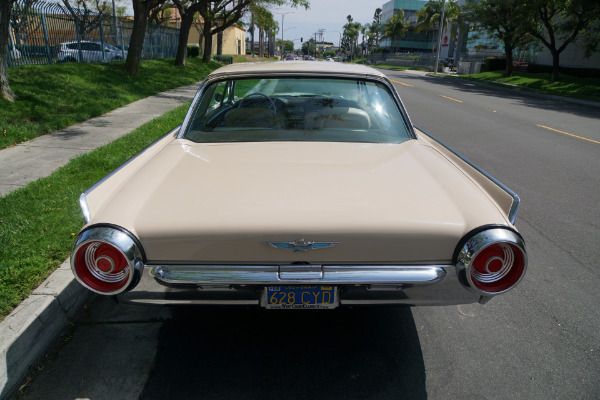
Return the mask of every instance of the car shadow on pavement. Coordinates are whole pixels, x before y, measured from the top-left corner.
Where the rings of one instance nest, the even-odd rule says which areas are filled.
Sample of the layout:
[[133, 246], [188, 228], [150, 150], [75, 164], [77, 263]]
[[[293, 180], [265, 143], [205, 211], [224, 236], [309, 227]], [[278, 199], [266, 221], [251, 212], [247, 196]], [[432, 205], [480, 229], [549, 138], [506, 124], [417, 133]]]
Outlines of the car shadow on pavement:
[[160, 330], [155, 362], [140, 399], [190, 398], [225, 399], [374, 399], [401, 398], [426, 399], [424, 363], [418, 336], [410, 308], [405, 307], [373, 308], [339, 309], [331, 311], [272, 311], [261, 309], [230, 309], [178, 308], [173, 310], [173, 318], [165, 322]]

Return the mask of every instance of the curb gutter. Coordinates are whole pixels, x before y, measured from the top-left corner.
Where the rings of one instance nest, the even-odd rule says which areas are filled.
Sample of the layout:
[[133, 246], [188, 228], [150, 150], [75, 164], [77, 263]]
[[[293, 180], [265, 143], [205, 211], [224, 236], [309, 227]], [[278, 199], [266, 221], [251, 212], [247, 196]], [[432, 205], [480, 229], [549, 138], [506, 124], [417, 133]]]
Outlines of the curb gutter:
[[76, 281], [71, 271], [69, 259], [67, 260], [26, 299], [0, 323], [0, 395], [0, 399], [6, 399], [15, 392], [28, 374], [30, 369], [45, 353], [58, 336], [76, 316], [88, 300], [92, 297], [93, 293], [85, 288]]

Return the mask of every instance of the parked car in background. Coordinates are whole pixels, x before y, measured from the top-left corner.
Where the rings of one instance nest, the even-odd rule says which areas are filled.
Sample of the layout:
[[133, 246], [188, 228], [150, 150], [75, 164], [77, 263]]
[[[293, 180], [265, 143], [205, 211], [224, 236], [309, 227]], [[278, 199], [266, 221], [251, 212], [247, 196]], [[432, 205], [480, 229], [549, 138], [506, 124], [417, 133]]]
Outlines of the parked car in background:
[[70, 261], [76, 280], [94, 292], [115, 297], [118, 301], [145, 304], [254, 305], [272, 309], [311, 308], [382, 304], [433, 305], [482, 303], [515, 287], [526, 273], [527, 259], [524, 242], [514, 225], [520, 198], [515, 193], [446, 146], [412, 124], [393, 84], [383, 73], [369, 67], [346, 63], [291, 62], [232, 64], [216, 70], [203, 81], [181, 125], [80, 196], [80, 203], [86, 223], [77, 236]]
[[[109, 44], [91, 41], [74, 41], [61, 43], [57, 54], [58, 62], [104, 62], [121, 61], [126, 57], [127, 52]], [[81, 48], [81, 54], [79, 51]]]

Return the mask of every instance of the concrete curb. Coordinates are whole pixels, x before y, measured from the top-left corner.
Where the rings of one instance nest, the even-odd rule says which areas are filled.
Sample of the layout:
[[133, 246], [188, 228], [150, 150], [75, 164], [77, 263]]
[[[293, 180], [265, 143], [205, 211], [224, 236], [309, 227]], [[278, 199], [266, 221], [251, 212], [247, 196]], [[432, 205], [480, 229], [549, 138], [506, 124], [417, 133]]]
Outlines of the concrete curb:
[[76, 316], [79, 311], [92, 296], [92, 292], [86, 289], [76, 281], [71, 271], [69, 260], [66, 260], [54, 273], [0, 323], [0, 336], [3, 340], [0, 344], [0, 399], [5, 399], [15, 392], [28, 374], [30, 369], [45, 353], [58, 336]]
[[[51, 173], [66, 164], [70, 159], [113, 141], [147, 122], [192, 99], [200, 83], [195, 83], [150, 96], [105, 114], [13, 147], [0, 150], [0, 166], [4, 173], [0, 182], [0, 197], [5, 195]], [[60, 334], [76, 316], [93, 294], [76, 281], [70, 268], [70, 263], [67, 259], [54, 273], [0, 323], [0, 399], [7, 399], [18, 389], [34, 364], [42, 357]]]

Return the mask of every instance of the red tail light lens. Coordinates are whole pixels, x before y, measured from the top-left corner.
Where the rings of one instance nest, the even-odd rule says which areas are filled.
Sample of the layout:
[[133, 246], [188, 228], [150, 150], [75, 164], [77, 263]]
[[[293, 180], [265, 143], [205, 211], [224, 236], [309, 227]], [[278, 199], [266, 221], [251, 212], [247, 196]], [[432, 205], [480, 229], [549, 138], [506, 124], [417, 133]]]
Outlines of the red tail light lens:
[[514, 245], [506, 243], [497, 243], [489, 246], [482, 250], [477, 256], [473, 262], [473, 266], [470, 271], [472, 283], [479, 289], [488, 293], [500, 293], [509, 289], [518, 283], [524, 273], [525, 266], [523, 251]]
[[131, 268], [127, 260], [120, 250], [109, 244], [97, 241], [88, 243], [80, 247], [77, 252], [75, 258], [75, 269], [77, 275], [85, 285], [95, 291], [103, 293], [109, 293], [118, 291], [128, 284], [130, 272]]
[[485, 295], [494, 295], [502, 293], [514, 287], [524, 276], [527, 264], [527, 259], [522, 238], [511, 230], [498, 228], [480, 232], [468, 239], [460, 251], [457, 260], [457, 265], [461, 274], [464, 270], [469, 286]]
[[110, 295], [119, 293], [129, 288], [136, 274], [141, 273], [135, 269], [139, 266], [139, 250], [134, 240], [126, 233], [117, 229], [106, 227], [97, 227], [84, 231], [78, 236], [71, 259], [71, 264], [74, 274], [79, 282], [89, 289], [100, 294]]

